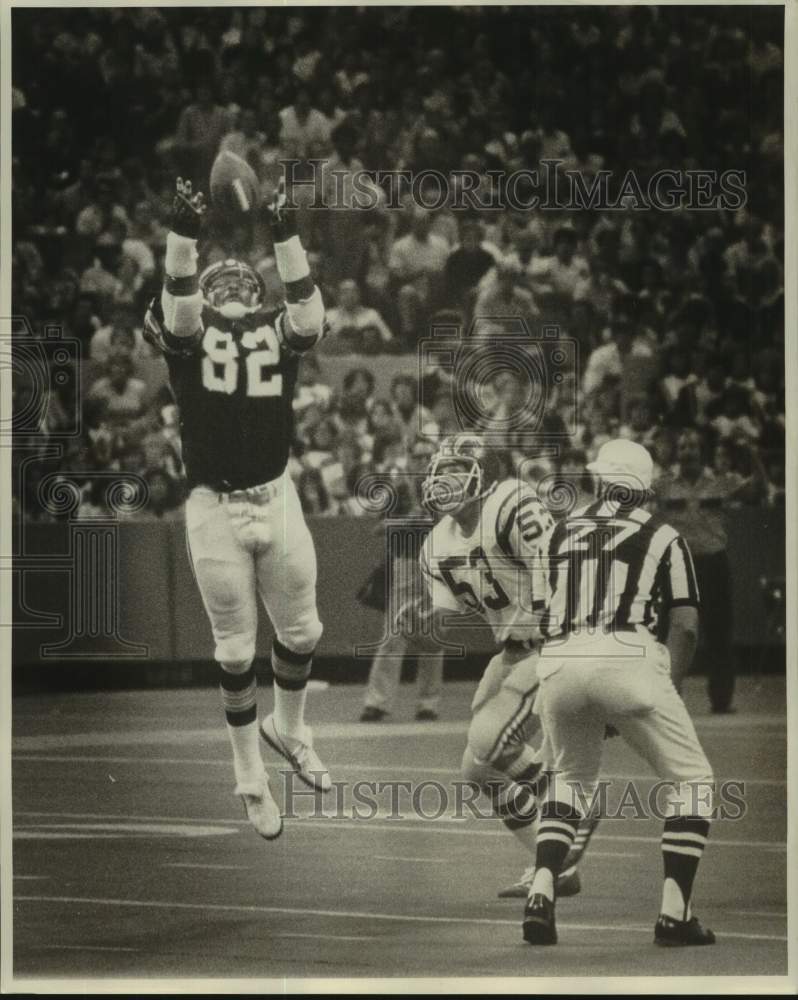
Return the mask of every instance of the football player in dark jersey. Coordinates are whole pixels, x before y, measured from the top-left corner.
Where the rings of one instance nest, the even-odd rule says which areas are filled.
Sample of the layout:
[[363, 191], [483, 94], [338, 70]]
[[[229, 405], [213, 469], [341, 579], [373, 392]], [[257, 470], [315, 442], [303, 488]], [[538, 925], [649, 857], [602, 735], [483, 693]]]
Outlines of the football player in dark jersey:
[[[277, 267], [285, 287], [285, 307], [273, 310], [263, 308], [265, 286], [259, 274], [247, 264], [233, 259], [216, 263], [197, 275], [197, 245], [205, 210], [204, 197], [178, 178], [171, 227], [167, 240], [164, 283], [160, 299], [152, 302], [145, 318], [146, 337], [163, 352], [180, 412], [183, 455], [189, 491], [186, 507], [187, 538], [194, 572], [213, 631], [224, 710], [233, 753], [236, 788], [252, 826], [267, 840], [279, 836], [283, 821], [270, 790], [259, 749], [259, 736], [288, 761], [304, 783], [323, 791], [331, 788], [330, 776], [314, 750], [311, 730], [304, 721], [305, 696], [313, 652], [323, 630], [316, 609], [316, 555], [293, 483], [285, 470], [293, 433], [292, 400], [300, 357], [323, 337], [324, 309], [281, 186], [270, 205], [261, 207], [271, 227]], [[274, 711], [258, 725], [253, 664], [260, 597], [276, 631], [271, 653], [275, 684]]]

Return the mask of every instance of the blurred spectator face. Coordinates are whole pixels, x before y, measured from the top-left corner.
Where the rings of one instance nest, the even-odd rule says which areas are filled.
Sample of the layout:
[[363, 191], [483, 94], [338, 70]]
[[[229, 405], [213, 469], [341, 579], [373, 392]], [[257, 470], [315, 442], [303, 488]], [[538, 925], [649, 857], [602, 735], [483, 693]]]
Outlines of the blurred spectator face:
[[344, 388], [345, 395], [351, 400], [358, 400], [365, 402], [372, 390], [373, 384], [369, 379], [367, 373], [362, 371], [355, 371], [351, 375]]
[[723, 409], [724, 415], [730, 419], [736, 419], [744, 414], [745, 410], [745, 398], [741, 392], [730, 390], [725, 393], [723, 404]]
[[393, 414], [390, 404], [384, 400], [376, 400], [372, 406], [370, 413], [370, 421], [375, 432], [389, 428], [393, 422]]
[[408, 471], [415, 474], [425, 473], [430, 462], [436, 451], [435, 447], [432, 442], [423, 439], [419, 439], [413, 443], [408, 456]]
[[108, 375], [110, 383], [113, 389], [118, 392], [123, 392], [132, 373], [132, 362], [130, 358], [126, 356], [119, 356], [114, 358], [109, 362], [108, 369]]
[[460, 229], [461, 246], [467, 251], [472, 252], [479, 248], [481, 240], [481, 234], [479, 224], [472, 220], [462, 222]]
[[555, 248], [555, 252], [557, 257], [562, 263], [567, 264], [572, 260], [576, 246], [576, 235], [572, 231], [566, 230], [559, 233], [556, 239]]
[[318, 381], [320, 373], [319, 363], [316, 355], [311, 352], [309, 352], [302, 357], [298, 375], [298, 380], [301, 385], [313, 385]]
[[125, 325], [121, 326], [114, 326], [109, 338], [109, 359], [113, 360], [131, 358], [135, 349], [135, 337], [133, 329]]
[[350, 311], [354, 310], [360, 305], [360, 295], [357, 283], [354, 280], [349, 279], [342, 281], [339, 285], [339, 304], [341, 308]]
[[724, 368], [715, 362], [710, 368], [707, 375], [707, 383], [710, 389], [715, 392], [721, 392], [725, 386], [726, 374]]
[[689, 372], [688, 356], [683, 351], [676, 351], [672, 353], [670, 361], [670, 369], [673, 374], [679, 377], [686, 377]]
[[408, 379], [397, 379], [393, 384], [391, 388], [391, 395], [394, 402], [399, 409], [405, 411], [409, 411], [415, 406], [416, 400], [415, 388], [413, 382]]
[[334, 445], [335, 437], [335, 431], [333, 426], [328, 419], [320, 422], [313, 432], [312, 441], [313, 449], [321, 451], [330, 451]]
[[701, 443], [699, 435], [695, 431], [689, 430], [682, 433], [678, 439], [677, 450], [677, 459], [683, 471], [692, 472], [699, 470], [701, 466]]
[[166, 473], [160, 470], [153, 470], [148, 473], [146, 479], [148, 494], [148, 503], [149, 507], [159, 510], [164, 510], [168, 505], [171, 499], [172, 490], [171, 481]]
[[196, 95], [196, 99], [198, 104], [203, 107], [209, 107], [213, 102], [213, 93], [211, 87], [206, 83], [201, 83], [197, 86]]
[[420, 241], [426, 241], [429, 234], [432, 221], [430, 214], [424, 209], [417, 208], [414, 212], [412, 220], [412, 232], [415, 238]]
[[308, 90], [302, 89], [297, 94], [294, 106], [295, 113], [301, 121], [307, 118], [311, 109], [311, 100]]
[[714, 456], [714, 466], [715, 472], [721, 475], [732, 471], [733, 464], [731, 452], [729, 448], [725, 443], [721, 442], [716, 446]]
[[637, 432], [643, 432], [648, 430], [652, 426], [653, 418], [650, 405], [648, 401], [645, 397], [640, 397], [630, 403], [629, 408], [629, 419], [632, 429]]
[[255, 135], [257, 128], [257, 124], [255, 114], [252, 109], [245, 109], [241, 112], [240, 121], [240, 128], [244, 135], [251, 137]]

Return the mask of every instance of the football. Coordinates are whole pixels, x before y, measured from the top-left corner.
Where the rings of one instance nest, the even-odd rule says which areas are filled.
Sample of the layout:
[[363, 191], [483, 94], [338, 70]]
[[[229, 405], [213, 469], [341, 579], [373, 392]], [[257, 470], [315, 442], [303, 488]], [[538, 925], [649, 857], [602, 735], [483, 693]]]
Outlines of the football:
[[260, 200], [260, 186], [255, 172], [247, 162], [237, 155], [228, 151], [218, 153], [211, 170], [210, 181], [211, 199], [215, 209], [221, 213], [234, 212], [245, 213], [255, 208]]

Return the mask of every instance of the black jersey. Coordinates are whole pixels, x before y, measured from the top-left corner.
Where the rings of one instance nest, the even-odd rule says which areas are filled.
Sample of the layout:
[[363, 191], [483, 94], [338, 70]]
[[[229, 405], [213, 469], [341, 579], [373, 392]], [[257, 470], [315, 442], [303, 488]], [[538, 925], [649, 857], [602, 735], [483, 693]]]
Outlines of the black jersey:
[[286, 467], [294, 431], [293, 400], [299, 358], [281, 346], [276, 330], [285, 310], [256, 311], [234, 321], [205, 305], [202, 311], [201, 326], [194, 338], [175, 338], [165, 328], [159, 300], [152, 304], [145, 325], [150, 342], [161, 350], [167, 362], [172, 389], [179, 409], [184, 463], [189, 487], [202, 484], [223, 491], [252, 487], [279, 477]]

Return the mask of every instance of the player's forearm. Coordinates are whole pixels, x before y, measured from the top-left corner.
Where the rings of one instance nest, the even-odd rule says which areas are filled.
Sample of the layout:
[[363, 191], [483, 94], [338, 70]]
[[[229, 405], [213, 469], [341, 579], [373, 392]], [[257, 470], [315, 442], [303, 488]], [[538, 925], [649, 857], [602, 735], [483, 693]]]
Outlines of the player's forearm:
[[304, 353], [317, 343], [323, 333], [325, 311], [321, 293], [312, 278], [306, 252], [298, 235], [294, 234], [283, 240], [274, 244], [277, 269], [285, 289], [287, 322], [283, 324], [283, 333], [287, 346], [299, 353]]
[[166, 328], [175, 337], [189, 337], [196, 333], [200, 324], [202, 308], [202, 298], [199, 288], [197, 269], [197, 240], [170, 231], [167, 236], [164, 283], [161, 298], [161, 303]]
[[677, 607], [671, 609], [667, 640], [666, 645], [670, 655], [672, 681], [677, 690], [681, 689], [682, 682], [689, 670], [696, 650], [698, 639], [698, 613], [694, 607]]

